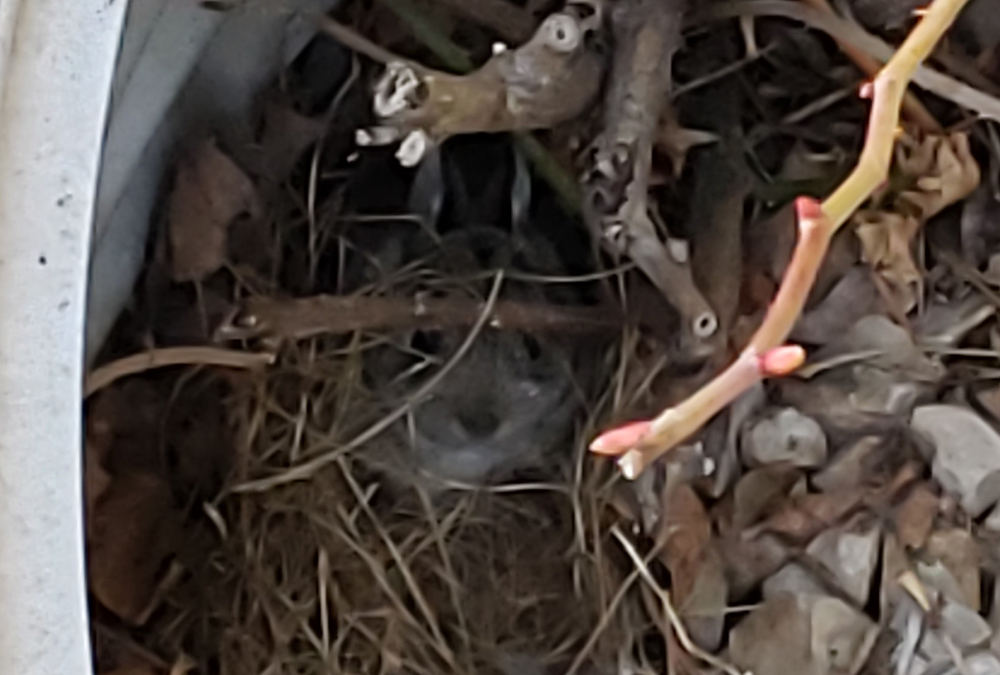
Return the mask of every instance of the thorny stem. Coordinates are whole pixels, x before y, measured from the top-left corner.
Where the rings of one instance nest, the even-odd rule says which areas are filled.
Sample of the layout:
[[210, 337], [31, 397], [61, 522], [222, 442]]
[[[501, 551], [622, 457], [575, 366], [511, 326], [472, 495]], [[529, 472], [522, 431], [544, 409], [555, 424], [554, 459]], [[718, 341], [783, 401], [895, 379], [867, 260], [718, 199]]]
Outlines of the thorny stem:
[[921, 20], [875, 79], [870, 89], [873, 100], [865, 143], [855, 169], [822, 205], [802, 197], [797, 202], [800, 235], [790, 264], [777, 294], [760, 327], [747, 346], [732, 365], [685, 401], [664, 411], [652, 421], [638, 440], [611, 431], [595, 440], [591, 447], [595, 453], [620, 455], [619, 466], [625, 478], [634, 479], [652, 462], [698, 431], [706, 422], [751, 386], [765, 377], [779, 373], [768, 369], [769, 354], [784, 342], [801, 312], [832, 236], [887, 178], [903, 99], [910, 81], [917, 69], [955, 19], [968, 0], [934, 0]]

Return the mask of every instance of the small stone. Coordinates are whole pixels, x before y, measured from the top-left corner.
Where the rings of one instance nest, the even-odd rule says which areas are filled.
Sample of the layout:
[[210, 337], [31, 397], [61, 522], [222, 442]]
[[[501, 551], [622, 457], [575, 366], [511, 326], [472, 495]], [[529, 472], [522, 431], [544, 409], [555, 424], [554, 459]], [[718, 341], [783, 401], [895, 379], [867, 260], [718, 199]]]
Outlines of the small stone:
[[745, 671], [770, 675], [853, 675], [859, 671], [870, 653], [879, 631], [878, 627], [870, 618], [839, 599], [825, 595], [785, 593], [770, 596], [733, 629], [730, 638], [730, 655], [734, 663]]
[[912, 427], [931, 441], [934, 447], [934, 455], [932, 465], [933, 475], [946, 491], [954, 495], [968, 514], [976, 519], [1000, 500], [1000, 435], [987, 423], [971, 410], [956, 405], [937, 404], [918, 407], [912, 415]]
[[[930, 537], [925, 547], [925, 551], [928, 558], [939, 561], [950, 573], [957, 585], [961, 595], [955, 596], [953, 591], [950, 592], [954, 600], [968, 606], [974, 610], [979, 611], [982, 580], [980, 570], [982, 562], [979, 547], [969, 531], [959, 528], [935, 531]], [[941, 588], [942, 592], [949, 596], [949, 591]]]
[[827, 452], [827, 439], [820, 425], [813, 419], [804, 415], [793, 408], [784, 408], [771, 416], [758, 420], [744, 435], [742, 446], [744, 461], [751, 465], [763, 465], [785, 462], [798, 467], [817, 467], [825, 463]]
[[871, 583], [877, 562], [881, 541], [881, 529], [876, 524], [860, 532], [832, 529], [826, 530], [815, 537], [806, 549], [807, 553], [829, 570], [845, 592], [862, 606], [867, 601]]
[[976, 612], [963, 604], [949, 601], [942, 606], [940, 617], [941, 629], [955, 641], [956, 645], [962, 648], [979, 646], [985, 644], [992, 635], [992, 631], [987, 621]]
[[785, 565], [763, 583], [762, 592], [765, 599], [775, 597], [781, 593], [789, 593], [795, 595], [804, 594], [821, 595], [826, 592], [815, 576], [799, 563], [792, 562]]
[[1000, 658], [995, 653], [988, 651], [984, 651], [969, 655], [965, 659], [965, 665], [969, 675], [1000, 675]]

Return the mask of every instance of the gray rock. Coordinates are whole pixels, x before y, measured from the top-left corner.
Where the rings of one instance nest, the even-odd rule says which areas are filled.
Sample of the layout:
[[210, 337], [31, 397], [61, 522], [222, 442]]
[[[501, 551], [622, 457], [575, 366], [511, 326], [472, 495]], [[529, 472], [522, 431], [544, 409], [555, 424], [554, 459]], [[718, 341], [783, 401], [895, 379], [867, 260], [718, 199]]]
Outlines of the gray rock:
[[965, 660], [965, 665], [969, 675], [1000, 675], [1000, 658], [995, 653], [988, 651], [984, 651], [967, 656]]
[[952, 638], [957, 646], [961, 648], [979, 646], [985, 644], [991, 636], [992, 631], [987, 621], [979, 614], [961, 603], [953, 602], [946, 602], [941, 609], [941, 630]]
[[800, 564], [792, 562], [785, 565], [763, 583], [762, 592], [765, 599], [775, 597], [782, 593], [789, 593], [795, 595], [805, 594], [820, 595], [825, 594], [825, 590], [813, 574]]
[[870, 618], [839, 599], [824, 595], [778, 593], [768, 598], [733, 629], [730, 636], [730, 657], [740, 669], [763, 675], [855, 675], [867, 659], [879, 631], [878, 627]]
[[880, 449], [881, 437], [877, 436], [865, 436], [837, 455], [828, 466], [815, 475], [812, 480], [813, 485], [818, 489], [825, 492], [831, 492], [857, 486], [870, 474]]
[[1000, 434], [970, 409], [953, 405], [937, 404], [918, 407], [913, 414], [911, 423], [914, 430], [928, 438], [934, 447], [933, 474], [943, 488], [956, 497], [970, 516], [978, 517], [1000, 500]]
[[759, 420], [751, 426], [742, 438], [742, 449], [744, 462], [751, 465], [765, 465], [782, 462], [786, 462], [796, 467], [817, 467], [825, 463], [827, 452], [827, 440], [824, 432], [816, 421], [792, 408], [785, 408], [772, 415]]
[[881, 529], [875, 525], [859, 532], [854, 532], [830, 528], [816, 536], [807, 547], [806, 552], [829, 570], [840, 586], [847, 594], [861, 605], [867, 601], [881, 543]]

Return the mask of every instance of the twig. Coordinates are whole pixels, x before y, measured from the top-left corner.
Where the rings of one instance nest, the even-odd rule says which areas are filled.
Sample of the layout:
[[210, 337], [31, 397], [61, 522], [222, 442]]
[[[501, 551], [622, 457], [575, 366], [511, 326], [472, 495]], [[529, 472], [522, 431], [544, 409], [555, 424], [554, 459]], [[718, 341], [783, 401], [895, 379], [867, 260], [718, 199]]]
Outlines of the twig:
[[[912, 92], [908, 90], [903, 99], [902, 108], [907, 117], [924, 131], [932, 133], [941, 133], [943, 129], [936, 119]], [[869, 77], [876, 77], [882, 65], [866, 52], [847, 42], [838, 41], [839, 48]], [[816, 9], [831, 15], [836, 15], [828, 0], [800, 0]]]
[[575, 675], [584, 664], [596, 645], [602, 633], [607, 629], [618, 607], [625, 598], [628, 592], [640, 575], [640, 571], [636, 569], [622, 582], [616, 592], [611, 598], [607, 606], [602, 613], [596, 625], [591, 632], [587, 640], [575, 656], [572, 662], [563, 675]]
[[[514, 135], [519, 146], [534, 167], [538, 174], [553, 190], [559, 197], [563, 206], [572, 214], [579, 214], [581, 209], [581, 192], [575, 179], [529, 131], [517, 131]], [[458, 54], [460, 50], [450, 38], [422, 17], [413, 6], [404, 0], [391, 0], [386, 5], [411, 26], [414, 36], [418, 39], [450, 68], [460, 73], [467, 73], [473, 68], [472, 64]], [[349, 48], [384, 65], [394, 62], [404, 63], [418, 72], [426, 71], [425, 66], [401, 57], [372, 42], [352, 29], [324, 16], [320, 21], [321, 29]], [[418, 20], [419, 30], [409, 22], [414, 18]]]
[[87, 375], [84, 386], [84, 399], [122, 378], [159, 368], [182, 365], [195, 365], [242, 369], [253, 369], [274, 363], [275, 355], [270, 353], [254, 353], [216, 347], [183, 347], [160, 348], [122, 358], [97, 368]]
[[[748, 388], [766, 376], [776, 374], [767, 363], [771, 355], [785, 340], [801, 312], [833, 234], [888, 176], [902, 99], [908, 84], [919, 66], [954, 20], [967, 0], [935, 0], [921, 20], [872, 84], [873, 103], [865, 143], [856, 168], [821, 206], [812, 199], [801, 197], [796, 202], [800, 234], [793, 256], [779, 290], [760, 327], [747, 346], [731, 366], [685, 401], [664, 411], [654, 420], [614, 430], [595, 440], [590, 449], [601, 454], [620, 454], [619, 466], [626, 478], [635, 478], [653, 461], [696, 432], [712, 417]], [[807, 9], [798, 5], [791, 5], [797, 9]], [[779, 372], [787, 364], [779, 364]]]
[[[295, 299], [251, 298], [231, 325], [220, 327], [217, 333], [221, 339], [245, 339], [263, 337], [298, 340], [326, 334], [407, 328], [432, 329], [445, 329], [472, 325], [482, 310], [483, 302], [464, 297], [426, 298], [319, 295]], [[498, 301], [494, 309], [490, 324], [496, 327], [533, 332], [565, 332], [584, 333], [617, 331], [621, 328], [622, 319], [615, 310], [605, 307], [591, 308], [511, 301]]]
[[468, 352], [493, 315], [493, 311], [501, 288], [504, 276], [501, 270], [496, 276], [488, 298], [478, 319], [456, 351], [440, 369], [412, 394], [408, 400], [343, 444], [334, 447], [302, 463], [290, 467], [272, 476], [245, 482], [235, 486], [230, 490], [235, 493], [252, 492], [260, 492], [293, 482], [309, 479], [318, 471], [335, 462], [343, 455], [361, 446], [380, 435], [405, 415], [418, 403], [428, 396], [437, 386], [455, 367]]
[[731, 664], [711, 654], [700, 647], [692, 640], [682, 620], [673, 605], [669, 591], [661, 587], [650, 571], [647, 564], [640, 555], [631, 541], [621, 531], [616, 524], [611, 530], [635, 566], [640, 576], [657, 596], [660, 601], [665, 614], [680, 644], [692, 656], [711, 666], [719, 669], [730, 675], [746, 675], [741, 671]]
[[[880, 62], [887, 63], [894, 57], [894, 48], [857, 25], [841, 18], [789, 0], [725, 0], [715, 3], [703, 3], [691, 16], [692, 21], [699, 22], [737, 17], [746, 15], [761, 16], [779, 16], [800, 22], [828, 34], [839, 42], [855, 46]], [[915, 84], [930, 92], [977, 113], [983, 117], [1000, 121], [1000, 100], [920, 63], [929, 55], [924, 54], [909, 79]], [[927, 23], [925, 18], [920, 25]]]
[[585, 178], [584, 214], [598, 241], [614, 255], [632, 260], [681, 316], [680, 341], [688, 359], [701, 359], [716, 353], [722, 344], [718, 338], [719, 318], [693, 280], [689, 262], [676, 257], [662, 241], [649, 207], [649, 183], [652, 167], [652, 148], [668, 99], [672, 58], [682, 41], [681, 24], [687, 4], [686, 0], [625, 0], [613, 14], [612, 31], [615, 45], [605, 102], [603, 130], [594, 143], [588, 174]]

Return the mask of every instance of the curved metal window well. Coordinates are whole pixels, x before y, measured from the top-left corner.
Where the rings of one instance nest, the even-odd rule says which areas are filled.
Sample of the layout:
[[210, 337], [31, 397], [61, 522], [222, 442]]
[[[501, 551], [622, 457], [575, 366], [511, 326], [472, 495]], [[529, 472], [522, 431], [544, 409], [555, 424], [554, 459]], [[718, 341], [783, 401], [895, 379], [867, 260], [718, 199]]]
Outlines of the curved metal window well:
[[86, 609], [81, 496], [81, 389], [88, 252], [100, 153], [114, 64], [118, 49], [126, 0], [0, 0], [0, 675], [36, 675], [90, 673], [91, 667]]

